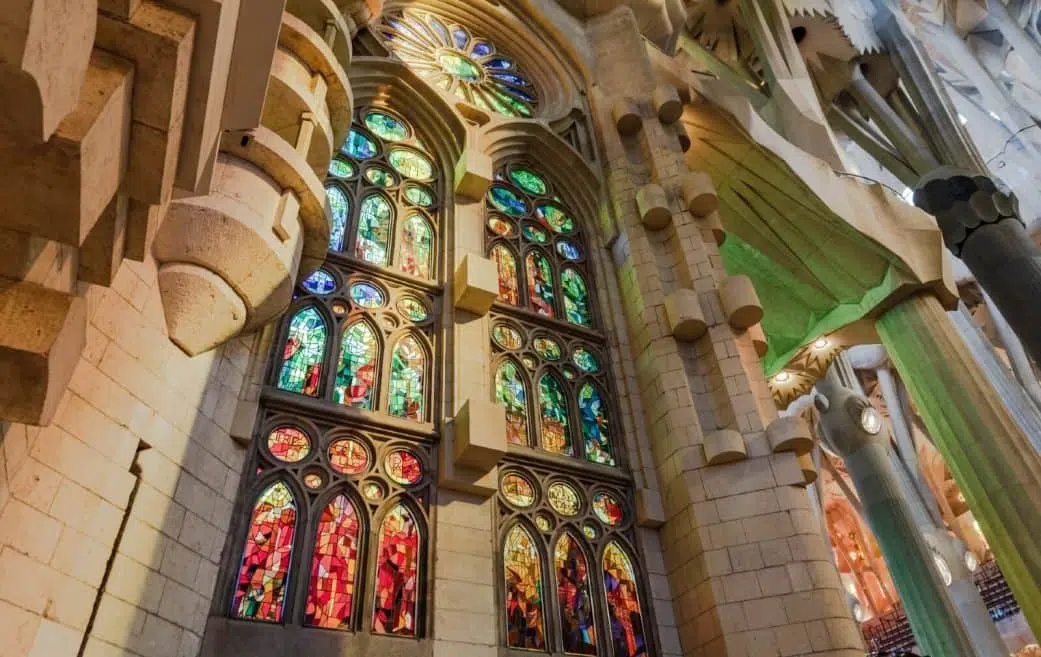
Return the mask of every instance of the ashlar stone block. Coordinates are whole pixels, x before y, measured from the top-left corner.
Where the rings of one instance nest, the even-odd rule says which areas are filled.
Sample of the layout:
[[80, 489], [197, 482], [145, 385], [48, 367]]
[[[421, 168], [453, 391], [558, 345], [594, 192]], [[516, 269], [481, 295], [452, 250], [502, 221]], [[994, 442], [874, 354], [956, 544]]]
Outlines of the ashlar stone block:
[[806, 421], [800, 416], [792, 415], [775, 418], [766, 429], [766, 436], [773, 452], [779, 452], [790, 451], [800, 455], [809, 453], [813, 446], [812, 434]]
[[645, 528], [656, 529], [661, 527], [665, 524], [666, 518], [663, 502], [660, 492], [656, 490], [643, 488], [636, 489], [636, 503], [637, 521], [640, 526]]
[[702, 172], [692, 172], [684, 177], [682, 184], [682, 190], [685, 204], [689, 211], [696, 217], [704, 218], [718, 210], [720, 203], [710, 176]]
[[478, 201], [483, 199], [493, 178], [493, 164], [490, 156], [470, 147], [465, 150], [456, 164], [454, 175], [456, 193], [473, 200]]
[[454, 439], [453, 454], [456, 465], [484, 472], [488, 471], [495, 467], [506, 452], [506, 423], [504, 407], [485, 400], [471, 398], [464, 401], [453, 422], [454, 428]]
[[744, 275], [728, 277], [720, 287], [719, 292], [721, 304], [731, 326], [737, 329], [746, 329], [756, 324], [762, 319], [763, 309], [750, 278]]
[[813, 461], [812, 456], [810, 453], [799, 455], [798, 460], [804, 479], [805, 485], [813, 484], [818, 479], [818, 471]]
[[687, 342], [694, 341], [704, 335], [707, 330], [707, 323], [702, 310], [697, 292], [690, 289], [677, 289], [665, 297], [665, 310], [669, 328], [676, 339]]
[[656, 87], [652, 94], [652, 101], [660, 122], [667, 125], [675, 123], [681, 117], [683, 110], [683, 104], [675, 87], [667, 85], [661, 85]]
[[612, 116], [615, 122], [616, 127], [619, 133], [624, 136], [631, 136], [636, 134], [643, 128], [643, 121], [638, 108], [635, 103], [627, 99], [620, 99], [612, 105]]
[[454, 306], [459, 309], [467, 310], [478, 315], [484, 315], [488, 313], [498, 294], [498, 273], [494, 262], [490, 259], [467, 254], [457, 268], [454, 277], [454, 287], [455, 293]]
[[756, 353], [759, 357], [765, 356], [768, 351], [768, 342], [764, 332], [760, 324], [755, 324], [747, 329], [748, 336], [750, 337]]
[[672, 214], [668, 202], [667, 196], [663, 188], [659, 185], [653, 183], [642, 186], [637, 192], [636, 198], [638, 211], [644, 226], [652, 230], [659, 230], [667, 226], [671, 219]]
[[119, 193], [114, 197], [87, 236], [79, 251], [79, 266], [78, 275], [79, 279], [97, 285], [110, 286], [123, 259], [128, 213], [128, 200], [125, 194]]
[[742, 435], [734, 430], [723, 429], [706, 434], [704, 441], [704, 448], [706, 460], [709, 465], [717, 465], [735, 462], [747, 458], [746, 448]]

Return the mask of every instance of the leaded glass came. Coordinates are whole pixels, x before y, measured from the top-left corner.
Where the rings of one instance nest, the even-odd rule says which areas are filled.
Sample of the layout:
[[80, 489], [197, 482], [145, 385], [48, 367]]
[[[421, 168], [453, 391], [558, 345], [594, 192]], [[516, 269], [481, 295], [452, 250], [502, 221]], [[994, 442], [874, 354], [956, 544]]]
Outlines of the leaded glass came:
[[296, 503], [288, 486], [282, 482], [276, 482], [261, 493], [253, 509], [244, 551], [238, 574], [232, 612], [238, 618], [278, 623], [282, 620], [286, 588], [296, 525]]
[[379, 529], [379, 537], [372, 628], [373, 633], [412, 636], [416, 633], [418, 590], [420, 571], [420, 561], [419, 557], [420, 537], [418, 526], [412, 511], [405, 504], [398, 504], [387, 513]]
[[613, 653], [615, 657], [641, 657], [648, 654], [648, 644], [633, 564], [625, 550], [614, 541], [606, 546], [602, 560], [604, 585], [610, 613], [610, 624], [612, 632]]
[[508, 647], [536, 650], [544, 650], [545, 638], [543, 604], [543, 593], [544, 585], [538, 551], [531, 535], [522, 525], [515, 525], [506, 535], [503, 547], [503, 557], [505, 572], [507, 643]]
[[425, 355], [416, 338], [410, 335], [402, 339], [395, 348], [392, 356], [389, 389], [389, 411], [392, 415], [416, 421], [424, 421], [424, 392], [423, 387], [425, 364]]
[[343, 335], [340, 359], [337, 369], [334, 393], [334, 400], [341, 404], [368, 409], [373, 408], [377, 371], [377, 351], [378, 347], [376, 333], [366, 320], [360, 320], [347, 328]]
[[584, 442], [586, 459], [590, 461], [610, 465], [615, 464], [611, 449], [609, 433], [609, 422], [603, 398], [594, 385], [587, 383], [580, 388], [578, 396], [581, 421], [581, 430]]
[[309, 626], [337, 629], [350, 629], [356, 597], [357, 574], [360, 524], [356, 509], [347, 496], [341, 494], [332, 500], [323, 510], [317, 529], [305, 615], [305, 624]]
[[539, 385], [539, 403], [541, 411], [541, 427], [543, 448], [549, 452], [572, 456], [573, 449], [568, 421], [568, 415], [567, 400], [560, 381], [553, 375], [547, 373], [540, 378]]
[[586, 558], [578, 540], [566, 531], [560, 537], [554, 549], [554, 564], [557, 575], [557, 589], [560, 617], [561, 633], [565, 652], [573, 654], [596, 655], [596, 635], [593, 608], [593, 601]]
[[283, 349], [281, 370], [278, 381], [278, 387], [287, 391], [310, 396], [318, 396], [328, 329], [326, 323], [315, 307], [308, 307], [299, 311], [290, 322], [288, 333]]
[[382, 195], [374, 194], [367, 197], [362, 201], [355, 250], [355, 256], [376, 265], [383, 265], [387, 264], [390, 229], [394, 214], [392, 206]]
[[527, 390], [519, 367], [511, 360], [505, 360], [498, 368], [495, 379], [495, 388], [496, 400], [506, 408], [507, 436], [507, 442], [514, 444], [525, 445], [529, 444], [527, 425]]

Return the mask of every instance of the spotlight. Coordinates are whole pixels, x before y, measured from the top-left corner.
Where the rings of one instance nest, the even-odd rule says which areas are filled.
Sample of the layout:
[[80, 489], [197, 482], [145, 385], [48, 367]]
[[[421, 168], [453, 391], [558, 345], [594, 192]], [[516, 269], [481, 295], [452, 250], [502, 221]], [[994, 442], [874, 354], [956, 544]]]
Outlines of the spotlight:
[[861, 411], [860, 418], [860, 423], [863, 430], [871, 435], [876, 435], [881, 431], [883, 424], [882, 416], [873, 406], [867, 406]]
[[813, 348], [818, 350], [822, 350], [828, 348], [831, 344], [829, 339], [825, 337], [821, 337], [813, 343]]
[[785, 383], [791, 379], [791, 374], [786, 371], [780, 371], [774, 378], [775, 381], [779, 383]]

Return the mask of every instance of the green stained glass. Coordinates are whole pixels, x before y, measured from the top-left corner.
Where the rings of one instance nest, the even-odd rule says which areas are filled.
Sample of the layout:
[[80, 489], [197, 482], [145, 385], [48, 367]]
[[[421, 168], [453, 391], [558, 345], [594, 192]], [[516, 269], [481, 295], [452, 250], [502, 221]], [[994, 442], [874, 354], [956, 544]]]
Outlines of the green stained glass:
[[352, 284], [349, 294], [354, 303], [363, 308], [371, 309], [382, 307], [386, 301], [384, 293], [377, 287], [366, 282]]
[[574, 369], [569, 367], [564, 367], [563, 370], [565, 378], [571, 381], [575, 380], [577, 376]]
[[579, 369], [586, 373], [597, 373], [600, 369], [600, 364], [595, 355], [583, 347], [577, 347], [572, 354], [572, 360]]
[[328, 172], [329, 175], [342, 178], [349, 178], [356, 175], [356, 170], [353, 164], [339, 158], [331, 160]]
[[522, 377], [520, 370], [512, 360], [506, 360], [498, 367], [495, 378], [495, 387], [496, 401], [502, 404], [506, 409], [507, 432], [507, 441], [513, 444], [528, 445], [528, 427], [527, 388]]
[[409, 185], [405, 191], [405, 198], [411, 203], [425, 208], [433, 205], [434, 201], [432, 193], [425, 188], [414, 185]]
[[417, 421], [424, 421], [424, 384], [425, 354], [418, 340], [414, 336], [408, 335], [400, 340], [395, 347], [392, 356], [389, 389], [388, 411], [391, 415]]
[[505, 245], [499, 244], [492, 248], [492, 258], [496, 263], [498, 275], [499, 288], [498, 299], [503, 302], [513, 305], [520, 305], [518, 274], [516, 260], [512, 252]]
[[388, 248], [390, 237], [392, 219], [394, 214], [392, 206], [382, 195], [372, 194], [362, 201], [358, 222], [358, 228], [355, 246], [355, 256], [377, 265], [388, 265]]
[[592, 540], [596, 540], [599, 534], [598, 530], [590, 524], [585, 524], [582, 528], [582, 532], [588, 539]]
[[517, 217], [522, 216], [528, 212], [528, 205], [520, 196], [508, 188], [500, 186], [493, 186], [489, 189], [488, 198], [491, 204], [497, 209], [509, 215]]
[[541, 315], [551, 318], [555, 317], [554, 308], [553, 275], [549, 261], [541, 252], [533, 251], [525, 257], [525, 267], [526, 271], [529, 301], [531, 309]]
[[438, 62], [443, 70], [447, 73], [455, 77], [468, 82], [474, 82], [481, 79], [481, 69], [473, 62], [464, 56], [451, 52], [443, 52], [438, 55]]
[[571, 323], [582, 326], [591, 326], [591, 318], [588, 289], [584, 279], [575, 269], [565, 269], [561, 276], [561, 283], [566, 319]]
[[400, 149], [396, 149], [391, 151], [388, 156], [388, 160], [391, 166], [399, 173], [409, 178], [425, 180], [432, 178], [434, 169], [432, 163], [429, 159], [415, 151]]
[[400, 299], [397, 304], [397, 308], [399, 312], [413, 322], [424, 322], [429, 316], [429, 312], [424, 304], [418, 299], [412, 296], [405, 296]]
[[535, 370], [538, 364], [536, 360], [532, 356], [528, 355], [522, 355], [522, 361], [526, 368], [533, 371]]
[[337, 187], [327, 187], [327, 198], [331, 211], [333, 224], [330, 236], [329, 251], [339, 251], [343, 249], [346, 230], [350, 212], [350, 203], [346, 194]]
[[529, 169], [525, 168], [515, 168], [510, 171], [510, 177], [511, 181], [525, 191], [536, 196], [541, 196], [546, 194], [548, 189], [545, 180], [540, 176]]
[[539, 381], [539, 404], [541, 412], [542, 447], [547, 451], [559, 454], [570, 455], [574, 454], [568, 419], [567, 400], [561, 383], [556, 377], [550, 374], [544, 374]]
[[377, 111], [370, 111], [365, 115], [364, 122], [367, 128], [380, 138], [389, 141], [400, 141], [405, 139], [409, 136], [409, 131], [403, 123], [385, 113]]
[[429, 278], [432, 260], [434, 238], [432, 229], [429, 223], [422, 215], [413, 214], [406, 219], [403, 226], [398, 256], [399, 266], [404, 273], [421, 278]]
[[374, 397], [377, 374], [377, 340], [375, 332], [368, 322], [358, 321], [347, 328], [342, 337], [340, 357], [338, 365], [334, 390], [334, 400], [338, 403], [359, 408], [372, 409], [374, 404]]
[[283, 350], [281, 367], [277, 385], [280, 389], [313, 397], [318, 395], [328, 330], [326, 323], [315, 307], [306, 307], [295, 314], [290, 322], [287, 338]]
[[522, 228], [522, 234], [525, 239], [532, 242], [543, 244], [549, 240], [548, 235], [544, 230], [526, 223]]
[[382, 167], [370, 167], [365, 172], [365, 178], [372, 184], [385, 188], [393, 187], [396, 183], [396, 180], [393, 174], [388, 170]]
[[609, 433], [609, 422], [605, 403], [599, 390], [590, 383], [586, 383], [581, 386], [578, 395], [578, 399], [581, 431], [584, 444], [585, 458], [591, 462], [612, 465], [616, 465], [611, 449]]
[[376, 144], [373, 140], [361, 133], [352, 129], [349, 134], [343, 149], [344, 153], [360, 160], [364, 160], [374, 157], [378, 152], [378, 148]]
[[533, 345], [536, 352], [542, 357], [548, 360], [555, 361], [560, 360], [562, 353], [559, 344], [550, 338], [540, 337], [535, 339]]
[[553, 205], [543, 204], [536, 207], [536, 214], [542, 223], [551, 229], [558, 233], [569, 233], [573, 232], [575, 228], [573, 218], [561, 209]]

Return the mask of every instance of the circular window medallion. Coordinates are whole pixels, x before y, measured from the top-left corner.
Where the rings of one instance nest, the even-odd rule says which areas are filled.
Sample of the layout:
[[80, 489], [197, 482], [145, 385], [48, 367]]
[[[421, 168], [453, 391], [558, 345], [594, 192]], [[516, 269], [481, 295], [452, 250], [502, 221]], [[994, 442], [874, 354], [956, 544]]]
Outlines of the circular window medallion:
[[572, 354], [572, 360], [579, 369], [586, 373], [597, 373], [600, 369], [600, 365], [598, 359], [590, 351], [583, 347], [577, 347]]
[[526, 223], [522, 228], [522, 234], [525, 239], [529, 241], [541, 244], [545, 244], [549, 238], [547, 233], [543, 230], [535, 226]]
[[603, 492], [598, 492], [593, 497], [592, 503], [594, 513], [599, 520], [605, 524], [611, 526], [617, 526], [623, 521], [624, 513], [621, 504], [610, 494]]
[[403, 486], [412, 486], [419, 482], [423, 474], [421, 463], [415, 454], [408, 450], [399, 449], [391, 452], [384, 458], [384, 471], [391, 480]]
[[535, 350], [539, 355], [547, 360], [556, 361], [561, 358], [561, 348], [557, 342], [549, 338], [543, 337], [539, 337], [534, 340], [533, 346]]
[[377, 154], [378, 149], [374, 141], [356, 130], [352, 129], [349, 134], [343, 149], [346, 154], [360, 160], [368, 159], [373, 157]]
[[300, 430], [293, 427], [285, 426], [274, 429], [268, 436], [267, 445], [270, 452], [276, 459], [286, 463], [296, 463], [301, 461], [309, 455], [311, 450], [310, 441], [307, 435]]
[[590, 524], [585, 524], [582, 528], [582, 532], [589, 540], [595, 540], [599, 537], [599, 533], [596, 527]]
[[553, 530], [553, 521], [546, 515], [541, 513], [536, 516], [535, 521], [536, 526], [541, 532], [548, 533]]
[[504, 349], [511, 350], [520, 348], [522, 341], [522, 336], [517, 330], [505, 324], [498, 324], [493, 327], [492, 335], [494, 342]]
[[383, 292], [376, 286], [366, 282], [360, 282], [352, 285], [350, 289], [350, 294], [351, 298], [358, 306], [369, 309], [381, 307], [385, 304], [386, 300]]
[[433, 177], [434, 168], [430, 160], [417, 152], [403, 149], [395, 149], [390, 152], [388, 156], [388, 161], [395, 171], [408, 178], [423, 180], [427, 180]]
[[528, 204], [517, 194], [508, 188], [500, 186], [492, 186], [488, 192], [488, 197], [491, 204], [497, 209], [509, 215], [516, 217], [522, 216], [528, 212]]
[[525, 477], [516, 473], [509, 473], [503, 477], [501, 484], [501, 491], [506, 500], [512, 505], [518, 508], [527, 508], [533, 505], [535, 501], [535, 494], [534, 487], [530, 481]]
[[408, 129], [399, 121], [393, 117], [383, 112], [377, 111], [370, 111], [365, 115], [364, 122], [366, 127], [379, 137], [388, 141], [402, 141], [408, 137]]
[[393, 174], [388, 170], [382, 167], [374, 166], [365, 170], [365, 178], [374, 185], [385, 188], [393, 187], [397, 182]]
[[559, 255], [569, 260], [579, 260], [581, 257], [581, 252], [576, 244], [569, 240], [560, 240], [556, 246], [557, 251]]
[[429, 317], [429, 313], [425, 305], [418, 299], [412, 296], [405, 296], [400, 299], [397, 304], [397, 308], [399, 312], [413, 322], [423, 322]]
[[346, 304], [342, 302], [338, 301], [333, 303], [331, 307], [333, 314], [339, 317], [346, 315], [348, 308]]
[[336, 281], [333, 276], [323, 269], [319, 269], [312, 274], [301, 283], [302, 287], [313, 294], [322, 295], [328, 295], [336, 289]]
[[405, 188], [405, 197], [410, 203], [426, 208], [431, 207], [434, 203], [434, 198], [432, 193], [425, 187], [418, 185], [411, 185]]
[[331, 161], [328, 172], [332, 176], [342, 178], [350, 178], [357, 174], [354, 165], [343, 159], [336, 158]]
[[565, 212], [561, 209], [553, 205], [543, 204], [536, 207], [536, 214], [543, 224], [558, 233], [570, 233], [574, 231], [574, 220]]
[[382, 484], [374, 481], [367, 481], [362, 484], [361, 489], [362, 494], [365, 499], [371, 502], [379, 502], [386, 498], [386, 491]]
[[522, 356], [522, 361], [526, 368], [533, 371], [537, 368], [537, 362], [531, 355], [527, 355]]
[[324, 484], [324, 479], [320, 473], [316, 472], [307, 472], [303, 477], [303, 482], [308, 489], [317, 490], [321, 488]]
[[544, 196], [547, 192], [547, 186], [545, 180], [540, 176], [529, 169], [521, 167], [516, 167], [511, 170], [509, 174], [511, 181], [527, 192], [536, 196]]
[[568, 484], [560, 482], [556, 482], [550, 486], [547, 492], [548, 500], [551, 507], [558, 513], [564, 516], [571, 517], [575, 516], [579, 513], [580, 505], [579, 496], [576, 490]]
[[514, 228], [513, 224], [497, 216], [493, 216], [488, 219], [487, 225], [494, 234], [505, 237], [511, 237], [514, 233]]
[[358, 441], [353, 439], [343, 439], [332, 442], [329, 449], [330, 466], [337, 472], [351, 476], [357, 475], [366, 471], [370, 465], [370, 458], [368, 450]]

